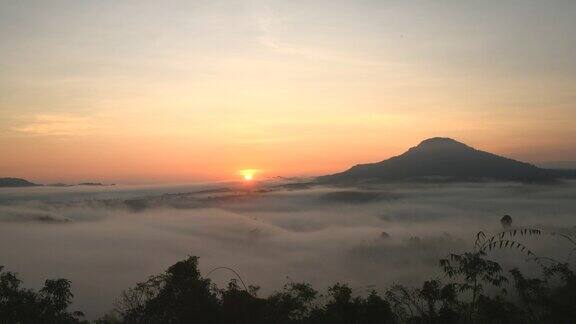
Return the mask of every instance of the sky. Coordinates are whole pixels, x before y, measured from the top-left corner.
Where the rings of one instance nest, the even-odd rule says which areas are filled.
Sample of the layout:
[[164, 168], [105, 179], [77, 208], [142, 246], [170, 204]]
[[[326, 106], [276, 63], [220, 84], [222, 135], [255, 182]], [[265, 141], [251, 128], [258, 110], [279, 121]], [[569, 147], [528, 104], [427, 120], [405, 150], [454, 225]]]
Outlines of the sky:
[[312, 175], [338, 171], [358, 163], [378, 161], [399, 154], [427, 137], [448, 136], [487, 151], [531, 162], [576, 160], [576, 1], [338, 1], [219, 0], [203, 1], [156, 1], [0, 0], [0, 176], [22, 177], [40, 182], [98, 181], [124, 183], [178, 182], [220, 180], [240, 177], [244, 169], [258, 170], [256, 177]]

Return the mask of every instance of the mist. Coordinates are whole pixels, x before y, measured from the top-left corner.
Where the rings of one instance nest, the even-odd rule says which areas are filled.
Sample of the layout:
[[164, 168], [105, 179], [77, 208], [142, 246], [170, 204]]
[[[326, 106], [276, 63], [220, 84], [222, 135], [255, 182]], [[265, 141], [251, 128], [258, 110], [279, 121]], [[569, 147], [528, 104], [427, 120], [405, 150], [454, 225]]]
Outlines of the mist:
[[[472, 247], [477, 231], [495, 233], [502, 229], [499, 219], [506, 214], [512, 215], [513, 227], [536, 227], [545, 233], [537, 238], [521, 238], [536, 254], [563, 260], [569, 256], [569, 246], [552, 233], [576, 232], [576, 182], [547, 185], [502, 183], [453, 183], [435, 184], [407, 183], [348, 188], [313, 186], [297, 189], [279, 184], [264, 183], [250, 187], [236, 183], [209, 183], [180, 186], [123, 186], [88, 188], [76, 187], [65, 188], [41, 187], [0, 190], [0, 265], [19, 273], [28, 287], [39, 288], [47, 278], [66, 278], [72, 280], [75, 308], [84, 310], [90, 319], [111, 311], [115, 299], [121, 292], [189, 255], [199, 256], [203, 274], [219, 266], [228, 266], [239, 272], [246, 283], [262, 286], [261, 294], [265, 295], [291, 281], [309, 282], [321, 289], [336, 282], [347, 282], [358, 295], [370, 288], [382, 291], [394, 283], [412, 284], [434, 276], [443, 278], [437, 261], [449, 253], [461, 252]], [[537, 272], [537, 266], [516, 251], [502, 250], [490, 254], [507, 269], [517, 266], [528, 272]], [[215, 272], [209, 276], [220, 286], [232, 278], [228, 272]]]

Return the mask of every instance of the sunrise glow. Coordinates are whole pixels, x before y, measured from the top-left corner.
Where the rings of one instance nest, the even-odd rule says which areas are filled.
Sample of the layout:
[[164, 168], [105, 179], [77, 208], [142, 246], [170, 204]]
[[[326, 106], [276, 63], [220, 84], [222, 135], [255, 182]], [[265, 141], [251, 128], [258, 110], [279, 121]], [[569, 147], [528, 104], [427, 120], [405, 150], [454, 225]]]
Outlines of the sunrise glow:
[[252, 181], [256, 172], [256, 170], [252, 169], [244, 169], [246, 170], [241, 170], [240, 173], [242, 177], [245, 181]]
[[[0, 46], [0, 146], [2, 175], [25, 177], [41, 182], [77, 182], [90, 179], [122, 184], [245, 179], [252, 178], [236, 172], [253, 164], [266, 169], [270, 175], [312, 176], [337, 172], [353, 164], [377, 161], [402, 153], [406, 147], [435, 135], [456, 138], [475, 147], [532, 163], [576, 160], [576, 128], [571, 125], [576, 116], [572, 98], [576, 88], [576, 62], [573, 58], [576, 28], [572, 28], [572, 1], [554, 6], [532, 1], [520, 13], [515, 5], [495, 3], [426, 2], [350, 1], [170, 1], [170, 6], [157, 1], [144, 0], [136, 2], [97, 1], [27, 2], [0, 1], [0, 31], [4, 32]], [[531, 20], [538, 14], [541, 24], [524, 26], [521, 19]], [[470, 20], [470, 24], [458, 25], [460, 20]]]

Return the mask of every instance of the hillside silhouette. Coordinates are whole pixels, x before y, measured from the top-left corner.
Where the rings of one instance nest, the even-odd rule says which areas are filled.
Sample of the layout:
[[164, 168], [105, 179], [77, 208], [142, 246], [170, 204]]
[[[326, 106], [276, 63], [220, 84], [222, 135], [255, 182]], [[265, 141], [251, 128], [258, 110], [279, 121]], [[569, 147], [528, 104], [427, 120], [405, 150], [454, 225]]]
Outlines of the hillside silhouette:
[[18, 178], [12, 178], [6, 177], [8, 178], [0, 178], [0, 187], [27, 187], [38, 186], [40, 185], [31, 182], [24, 179]]
[[324, 183], [337, 183], [379, 181], [422, 180], [454, 180], [458, 181], [479, 180], [497, 180], [535, 182], [547, 182], [563, 177], [570, 177], [574, 175], [569, 172], [559, 172], [540, 168], [528, 163], [521, 162], [476, 149], [450, 138], [435, 137], [423, 141], [418, 145], [411, 148], [405, 153], [377, 163], [359, 164], [343, 172], [325, 176], [318, 177], [317, 181]]

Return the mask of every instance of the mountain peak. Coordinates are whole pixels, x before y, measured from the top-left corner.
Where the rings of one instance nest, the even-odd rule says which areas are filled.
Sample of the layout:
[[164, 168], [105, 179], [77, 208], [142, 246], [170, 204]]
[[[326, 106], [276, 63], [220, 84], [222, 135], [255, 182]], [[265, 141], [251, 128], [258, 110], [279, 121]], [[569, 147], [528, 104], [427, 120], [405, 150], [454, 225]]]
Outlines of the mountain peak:
[[432, 137], [434, 138], [429, 138], [422, 141], [418, 146], [435, 145], [442, 145], [451, 144], [464, 145], [466, 144], [464, 144], [455, 140], [451, 138], [443, 137]]
[[452, 151], [473, 150], [470, 146], [455, 140], [451, 138], [441, 137], [435, 137], [426, 139], [416, 146], [411, 148], [407, 153], [422, 152]]

